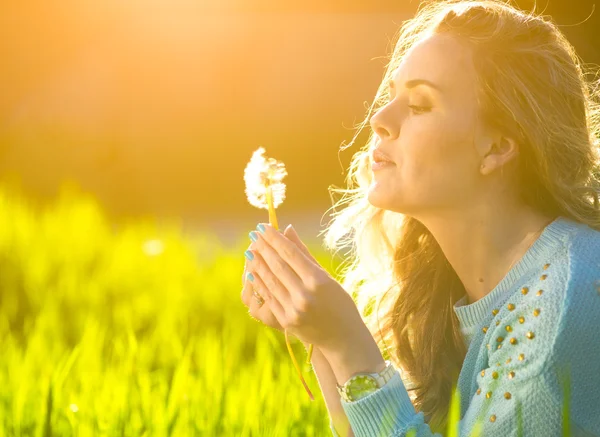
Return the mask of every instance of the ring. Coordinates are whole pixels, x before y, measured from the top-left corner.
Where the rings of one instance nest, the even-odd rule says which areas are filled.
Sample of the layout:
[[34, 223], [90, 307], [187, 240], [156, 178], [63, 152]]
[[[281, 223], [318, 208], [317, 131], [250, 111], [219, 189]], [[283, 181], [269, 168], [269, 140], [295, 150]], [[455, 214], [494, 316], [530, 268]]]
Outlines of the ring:
[[263, 305], [265, 301], [264, 300], [256, 290], [254, 290], [253, 293], [254, 297], [255, 297], [259, 307]]

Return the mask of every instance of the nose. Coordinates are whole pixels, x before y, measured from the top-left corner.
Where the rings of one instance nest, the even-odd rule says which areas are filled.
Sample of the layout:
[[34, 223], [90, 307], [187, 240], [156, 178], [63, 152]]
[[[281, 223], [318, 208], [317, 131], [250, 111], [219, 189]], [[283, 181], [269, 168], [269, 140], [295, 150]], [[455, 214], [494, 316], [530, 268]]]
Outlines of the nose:
[[399, 136], [401, 120], [401, 115], [398, 111], [394, 109], [394, 105], [388, 104], [375, 113], [369, 120], [371, 127], [376, 135], [383, 141], [391, 141], [395, 139]]

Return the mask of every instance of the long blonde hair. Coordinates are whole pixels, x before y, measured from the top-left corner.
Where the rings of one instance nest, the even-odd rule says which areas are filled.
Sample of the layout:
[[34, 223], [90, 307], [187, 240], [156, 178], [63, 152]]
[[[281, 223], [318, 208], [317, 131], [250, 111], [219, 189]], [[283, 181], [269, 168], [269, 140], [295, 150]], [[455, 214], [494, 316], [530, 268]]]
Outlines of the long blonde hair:
[[[448, 33], [460, 38], [471, 49], [479, 83], [481, 116], [520, 142], [516, 177], [518, 193], [525, 203], [550, 216], [562, 215], [600, 230], [600, 209], [598, 203], [600, 188], [600, 109], [596, 81], [586, 79], [587, 67], [580, 62], [572, 46], [550, 20], [533, 12], [523, 12], [503, 2], [485, 0], [429, 2], [422, 4], [416, 16], [401, 26], [381, 84], [364, 121], [360, 123], [349, 148], [369, 121], [371, 115], [388, 102], [387, 84], [409, 48], [425, 35], [433, 33]], [[352, 296], [385, 357], [392, 359], [401, 371], [416, 409], [423, 412], [431, 428], [436, 432], [445, 431], [449, 402], [467, 351], [452, 306], [466, 291], [430, 231], [414, 218], [372, 206], [367, 199], [368, 188], [372, 181], [369, 154], [377, 141], [372, 130], [367, 145], [353, 155], [346, 181], [348, 189], [329, 188], [331, 192], [344, 194], [332, 208], [346, 206], [332, 215], [333, 219], [325, 230], [325, 247], [336, 251], [350, 247], [342, 267], [343, 286]], [[379, 315], [379, 307], [385, 310], [384, 316]]]

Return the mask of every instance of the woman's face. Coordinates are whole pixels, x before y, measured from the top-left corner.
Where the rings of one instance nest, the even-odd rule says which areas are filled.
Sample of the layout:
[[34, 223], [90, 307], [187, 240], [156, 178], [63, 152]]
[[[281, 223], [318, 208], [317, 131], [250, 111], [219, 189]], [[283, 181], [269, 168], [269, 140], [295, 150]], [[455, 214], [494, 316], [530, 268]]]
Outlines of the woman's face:
[[369, 202], [375, 206], [413, 216], [431, 215], [465, 209], [469, 202], [475, 202], [481, 182], [479, 170], [481, 159], [490, 142], [478, 120], [478, 109], [475, 73], [469, 51], [449, 35], [435, 34], [421, 41], [408, 52], [394, 75], [390, 88], [390, 101], [369, 120], [377, 139], [377, 147], [391, 158], [394, 164], [373, 172], [373, 181], [368, 194]]

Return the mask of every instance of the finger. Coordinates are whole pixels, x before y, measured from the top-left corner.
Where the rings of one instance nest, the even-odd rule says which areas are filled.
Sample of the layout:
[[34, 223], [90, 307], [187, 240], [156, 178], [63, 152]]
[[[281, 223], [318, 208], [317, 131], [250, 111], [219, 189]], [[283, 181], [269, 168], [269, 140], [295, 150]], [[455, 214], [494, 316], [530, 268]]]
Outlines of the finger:
[[[247, 268], [247, 259], [244, 266], [243, 274], [241, 279], [242, 281], [242, 285], [244, 285], [246, 281], [246, 277], [248, 269]], [[250, 244], [247, 250], [249, 250], [252, 248], [252, 244]]]
[[[252, 272], [254, 279], [253, 281], [248, 280], [247, 282], [251, 284], [249, 287], [251, 296], [249, 310], [250, 314], [254, 317], [259, 317], [260, 309], [256, 300], [256, 299], [252, 294], [254, 289], [266, 301], [261, 307], [267, 306], [267, 300], [266, 296], [269, 292], [264, 282], [258, 273]], [[268, 305], [270, 310], [276, 318], [277, 322], [281, 325], [285, 322], [285, 312], [280, 302], [276, 299], [272, 298], [268, 300]]]
[[[264, 288], [265, 293], [261, 293], [267, 302], [273, 299], [278, 300], [283, 306], [287, 306], [291, 305], [291, 291], [289, 287], [294, 287], [293, 290], [301, 289], [302, 282], [289, 266], [284, 266], [284, 262], [278, 256], [274, 250], [263, 242], [258, 244], [263, 247], [261, 254], [256, 247], [250, 251], [254, 258], [248, 262], [248, 271], [251, 273], [260, 277], [260, 281]], [[269, 256], [272, 263], [278, 263], [281, 265], [275, 268], [280, 272], [276, 274], [271, 270], [271, 266], [266, 260], [264, 256]], [[284, 276], [287, 278], [285, 281], [281, 278]]]
[[[243, 295], [242, 300], [248, 309], [248, 313], [254, 318], [257, 319], [268, 326], [278, 330], [284, 330], [270, 308], [271, 304], [265, 302], [260, 306], [254, 294], [254, 284], [250, 280], [246, 279], [243, 289]], [[274, 303], [278, 305], [278, 302]]]
[[[241, 299], [245, 306], [249, 308], [251, 307], [253, 303], [257, 303], [256, 296], [255, 298], [254, 292], [259, 290], [257, 284], [259, 280], [263, 286], [261, 279], [256, 280], [257, 274], [256, 272], [247, 272], [252, 273], [252, 277], [256, 279], [252, 282], [247, 276], [245, 280], [243, 285]], [[259, 293], [266, 303], [267, 299], [264, 292], [263, 293]]]
[[255, 259], [250, 262], [250, 269], [257, 272], [267, 287], [270, 294], [279, 300], [285, 307], [289, 307], [292, 303], [297, 300], [292, 297], [302, 295], [305, 288], [303, 281], [289, 265], [265, 240], [260, 238], [254, 243], [255, 247], [251, 252], [255, 255]]
[[[263, 256], [272, 268], [275, 273], [279, 276], [279, 268], [285, 270], [284, 263], [279, 262], [276, 258], [273, 257], [273, 253], [277, 254], [296, 274], [299, 278], [311, 278], [315, 273], [315, 267], [317, 267], [302, 251], [295, 243], [290, 240], [282, 233], [276, 231], [272, 226], [267, 223], [262, 223], [257, 227], [264, 226], [264, 233], [255, 230], [257, 235], [260, 235], [259, 240], [253, 244], [258, 244], [259, 250], [265, 249], [265, 253]], [[292, 277], [288, 275], [281, 280], [292, 280]], [[289, 287], [294, 286], [293, 282], [285, 285]], [[272, 249], [272, 252], [267, 252], [268, 247]]]
[[319, 265], [318, 261], [312, 255], [305, 244], [301, 240], [296, 231], [291, 224], [284, 230], [284, 235], [298, 246], [303, 253], [312, 261], [316, 264]]
[[254, 287], [253, 282], [246, 281], [250, 283], [250, 292], [251, 296], [249, 297], [248, 312], [251, 317], [256, 320], [262, 322], [260, 323], [265, 323], [263, 319], [263, 309], [265, 308], [266, 302], [263, 297], [263, 302], [259, 306], [259, 302], [257, 298], [254, 294]]
[[250, 307], [252, 302], [252, 299], [254, 299], [253, 294], [253, 284], [249, 279], [245, 279], [243, 283], [243, 286], [241, 295], [241, 299], [244, 305], [248, 307]]

